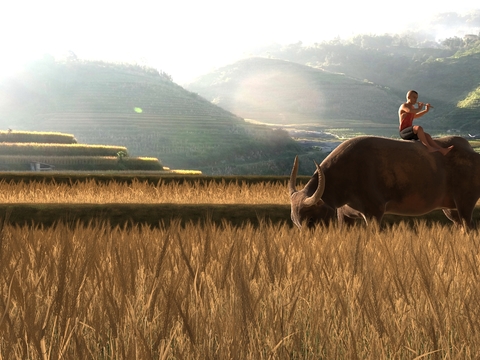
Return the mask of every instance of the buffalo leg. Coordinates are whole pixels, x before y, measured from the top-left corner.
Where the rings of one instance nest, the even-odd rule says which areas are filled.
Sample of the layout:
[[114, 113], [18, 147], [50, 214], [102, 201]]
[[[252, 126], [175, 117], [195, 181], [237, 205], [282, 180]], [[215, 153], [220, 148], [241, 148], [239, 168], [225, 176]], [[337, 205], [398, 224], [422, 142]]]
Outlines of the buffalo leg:
[[[479, 198], [471, 197], [459, 199], [455, 201], [457, 209], [456, 210], [457, 215], [456, 219], [454, 214], [453, 216], [454, 220], [457, 220], [459, 224], [463, 226], [466, 231], [473, 228], [472, 214], [478, 199]], [[450, 214], [451, 216], [452, 212], [451, 210]], [[453, 214], [455, 211], [453, 209]], [[444, 212], [446, 215], [445, 211]]]
[[382, 221], [385, 211], [385, 206], [383, 205], [378, 204], [378, 206], [372, 205], [366, 207], [362, 212], [366, 221], [367, 225], [373, 222], [374, 220], [379, 226], [382, 222]]
[[337, 209], [337, 216], [338, 222], [340, 227], [344, 225], [349, 225], [349, 226], [353, 225], [358, 221], [356, 220], [360, 219], [366, 222], [365, 216], [359, 211], [356, 210], [347, 205], [345, 205]]
[[461, 220], [461, 224], [463, 225], [466, 230], [472, 229], [473, 227], [473, 223], [472, 218], [473, 210], [476, 202], [471, 205], [465, 205], [461, 207], [458, 208], [458, 210], [459, 216]]
[[455, 209], [443, 209], [443, 211], [446, 217], [454, 223], [461, 226], [462, 224], [462, 220], [461, 220], [457, 210]]

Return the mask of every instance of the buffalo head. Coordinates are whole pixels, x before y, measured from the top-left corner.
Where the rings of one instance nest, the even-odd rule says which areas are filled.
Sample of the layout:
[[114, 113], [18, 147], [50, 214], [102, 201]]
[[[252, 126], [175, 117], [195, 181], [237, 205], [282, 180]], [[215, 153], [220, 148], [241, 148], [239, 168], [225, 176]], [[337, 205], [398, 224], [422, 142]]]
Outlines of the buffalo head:
[[316, 163], [315, 163], [317, 171], [302, 190], [296, 190], [296, 179], [298, 171], [298, 155], [295, 159], [289, 182], [289, 191], [291, 202], [291, 218], [293, 222], [297, 227], [301, 228], [303, 223], [305, 223], [310, 227], [319, 222], [328, 222], [335, 217], [335, 210], [329, 206], [325, 204], [322, 198], [325, 188], [325, 177], [322, 168]]

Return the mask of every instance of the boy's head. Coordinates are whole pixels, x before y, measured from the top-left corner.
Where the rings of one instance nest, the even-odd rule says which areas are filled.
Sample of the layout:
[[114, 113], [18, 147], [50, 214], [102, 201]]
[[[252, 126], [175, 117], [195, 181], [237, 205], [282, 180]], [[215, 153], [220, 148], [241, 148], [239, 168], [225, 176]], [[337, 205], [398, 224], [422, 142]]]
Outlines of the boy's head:
[[406, 95], [406, 99], [409, 100], [413, 101], [414, 104], [418, 98], [418, 92], [414, 90], [409, 90]]

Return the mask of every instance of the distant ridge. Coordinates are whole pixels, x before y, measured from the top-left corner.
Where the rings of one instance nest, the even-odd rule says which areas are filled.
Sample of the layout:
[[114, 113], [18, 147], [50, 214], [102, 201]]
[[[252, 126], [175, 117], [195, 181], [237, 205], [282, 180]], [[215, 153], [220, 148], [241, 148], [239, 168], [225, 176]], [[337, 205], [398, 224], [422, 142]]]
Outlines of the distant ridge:
[[[478, 89], [480, 82], [480, 35], [470, 35], [463, 38], [456, 37], [433, 42], [416, 39], [409, 34], [401, 35], [385, 35], [380, 36], [376, 35], [360, 35], [353, 38], [305, 45], [300, 42], [286, 46], [275, 44], [256, 50], [253, 55], [285, 60], [311, 67], [322, 69], [379, 85], [390, 94], [396, 95], [401, 103], [404, 99], [407, 91], [413, 89], [419, 91], [421, 101], [435, 104], [433, 112], [421, 120], [430, 130], [438, 133], [453, 132], [477, 131], [480, 124], [480, 115], [478, 104]], [[367, 101], [362, 103], [370, 107], [371, 117], [375, 119], [383, 118], [384, 104], [381, 98], [367, 97]]]
[[243, 117], [270, 123], [294, 124], [309, 122], [319, 123], [337, 119], [367, 120], [375, 122], [396, 124], [398, 107], [402, 100], [388, 89], [369, 82], [351, 78], [343, 74], [338, 74], [283, 60], [257, 57], [239, 61], [200, 77], [186, 86], [190, 90], [196, 92], [214, 103]]
[[[149, 156], [158, 158], [165, 165], [173, 169], [197, 169], [207, 174], [250, 172], [255, 173], [277, 173], [281, 167], [271, 164], [272, 160], [284, 156], [290, 158], [301, 150], [285, 131], [277, 131], [268, 127], [252, 124], [172, 82], [168, 75], [159, 73], [155, 70], [131, 65], [96, 62], [70, 61], [62, 63], [47, 59], [34, 64], [23, 73], [0, 84], [0, 125], [2, 129], [12, 128], [17, 130], [54, 131], [73, 133], [80, 142], [92, 144], [121, 144], [127, 146], [132, 156]], [[270, 169], [263, 167], [262, 161], [270, 162]]]

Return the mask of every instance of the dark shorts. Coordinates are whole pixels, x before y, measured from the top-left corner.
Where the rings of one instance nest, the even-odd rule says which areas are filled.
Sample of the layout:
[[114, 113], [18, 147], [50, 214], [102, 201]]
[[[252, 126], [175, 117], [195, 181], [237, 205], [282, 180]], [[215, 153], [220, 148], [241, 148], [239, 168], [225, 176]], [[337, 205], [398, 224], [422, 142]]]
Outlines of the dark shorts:
[[400, 137], [405, 140], [418, 140], [418, 136], [413, 131], [413, 126], [410, 126], [400, 131]]

